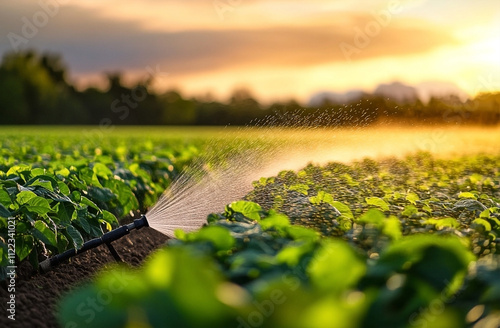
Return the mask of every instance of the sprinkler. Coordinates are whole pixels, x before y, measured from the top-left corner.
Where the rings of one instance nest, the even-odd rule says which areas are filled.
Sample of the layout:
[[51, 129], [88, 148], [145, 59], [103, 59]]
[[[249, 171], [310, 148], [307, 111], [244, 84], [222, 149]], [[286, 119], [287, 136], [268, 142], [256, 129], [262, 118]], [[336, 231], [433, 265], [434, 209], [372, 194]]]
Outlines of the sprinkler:
[[112, 242], [130, 233], [131, 230], [150, 226], [145, 215], [140, 218], [135, 220], [130, 224], [121, 226], [118, 228], [108, 232], [99, 237], [86, 242], [83, 245], [80, 249], [76, 250], [73, 248], [55, 256], [42, 261], [39, 265], [40, 271], [44, 274], [62, 262], [76, 255], [101, 245], [105, 243], [116, 261], [121, 262], [121, 259], [111, 243]]

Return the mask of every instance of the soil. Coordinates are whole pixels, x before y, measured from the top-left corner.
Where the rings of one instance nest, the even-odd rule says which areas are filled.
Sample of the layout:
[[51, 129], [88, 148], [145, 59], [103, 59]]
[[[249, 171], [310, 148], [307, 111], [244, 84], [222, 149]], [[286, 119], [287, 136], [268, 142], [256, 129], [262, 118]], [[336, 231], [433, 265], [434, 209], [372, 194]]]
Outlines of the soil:
[[[23, 262], [18, 266], [15, 290], [15, 321], [8, 319], [7, 305], [10, 295], [7, 291], [6, 283], [2, 282], [0, 293], [1, 306], [0, 327], [59, 327], [54, 315], [57, 303], [61, 296], [70, 290], [83, 283], [87, 282], [101, 269], [115, 260], [105, 245], [103, 245], [71, 258], [70, 262], [61, 264], [46, 274], [37, 273], [28, 262]], [[124, 262], [134, 266], [141, 264], [146, 257], [154, 250], [165, 244], [168, 237], [150, 228], [144, 228], [139, 230], [135, 230], [120, 239], [113, 242], [114, 247]]]

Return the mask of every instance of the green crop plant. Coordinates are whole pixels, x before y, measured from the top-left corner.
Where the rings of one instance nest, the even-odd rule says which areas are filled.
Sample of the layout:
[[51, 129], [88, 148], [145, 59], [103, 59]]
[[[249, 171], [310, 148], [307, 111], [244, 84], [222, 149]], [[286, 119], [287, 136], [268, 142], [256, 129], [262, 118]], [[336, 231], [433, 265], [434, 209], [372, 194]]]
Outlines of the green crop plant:
[[[0, 137], [0, 245], [0, 279], [4, 279], [7, 265], [12, 265], [8, 252], [7, 240], [12, 237], [15, 241], [15, 264], [28, 259], [34, 268], [38, 268], [39, 259], [59, 253], [70, 248], [79, 249], [84, 241], [97, 237], [117, 226], [118, 220], [129, 216], [139, 210], [144, 211], [155, 202], [176, 175], [197, 155], [198, 151], [194, 144], [180, 142], [174, 138], [158, 138], [156, 144], [150, 139], [141, 140], [122, 134], [112, 135], [104, 139], [90, 139], [62, 128], [46, 131], [41, 129], [25, 130], [21, 133], [7, 130]], [[13, 219], [15, 228], [9, 230], [9, 223]]]

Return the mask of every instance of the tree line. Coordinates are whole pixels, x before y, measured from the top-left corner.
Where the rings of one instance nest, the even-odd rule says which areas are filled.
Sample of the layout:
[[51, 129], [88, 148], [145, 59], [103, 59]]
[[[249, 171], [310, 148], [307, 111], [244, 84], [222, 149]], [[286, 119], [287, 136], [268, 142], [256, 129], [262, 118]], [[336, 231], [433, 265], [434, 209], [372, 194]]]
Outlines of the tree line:
[[51, 53], [39, 54], [35, 51], [31, 50], [18, 53], [6, 53], [3, 57], [0, 66], [0, 124], [56, 124], [173, 125], [287, 125], [294, 124], [305, 125], [309, 124], [330, 126], [335, 125], [366, 125], [382, 121], [426, 123], [475, 124], [500, 124], [500, 93], [484, 93], [464, 102], [453, 96], [442, 98], [432, 98], [425, 104], [418, 100], [407, 103], [398, 103], [393, 100], [378, 95], [364, 94], [358, 99], [346, 104], [339, 104], [326, 101], [314, 108], [301, 105], [294, 100], [264, 105], [260, 103], [246, 90], [235, 90], [227, 102], [191, 97], [186, 97], [176, 90], [170, 90], [161, 93], [151, 90], [152, 77], [137, 82], [132, 86], [125, 86], [120, 73], [107, 74], [108, 86], [106, 90], [92, 86], [80, 91], [68, 81], [68, 69], [59, 55]]

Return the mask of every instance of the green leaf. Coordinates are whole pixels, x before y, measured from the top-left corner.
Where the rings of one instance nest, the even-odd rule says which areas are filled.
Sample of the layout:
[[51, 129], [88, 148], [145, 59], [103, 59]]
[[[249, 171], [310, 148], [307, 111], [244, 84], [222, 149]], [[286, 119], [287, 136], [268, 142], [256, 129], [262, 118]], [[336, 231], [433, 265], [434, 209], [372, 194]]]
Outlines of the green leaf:
[[365, 200], [368, 205], [372, 205], [378, 207], [384, 211], [389, 211], [389, 205], [387, 202], [380, 198], [376, 197], [369, 197], [365, 198]]
[[174, 233], [175, 238], [179, 240], [186, 241], [188, 241], [187, 236], [189, 235], [186, 232], [180, 229], [176, 229]]
[[101, 183], [98, 178], [97, 174], [93, 173], [92, 176], [91, 182], [90, 185], [98, 187], [103, 187]]
[[89, 190], [89, 197], [99, 202], [106, 203], [107, 203], [117, 198], [117, 194], [116, 196], [109, 188], [107, 188], [90, 187]]
[[16, 227], [16, 233], [19, 234], [23, 234], [28, 231], [29, 228], [32, 228], [32, 224], [30, 223], [22, 222], [21, 220], [17, 220]]
[[420, 200], [419, 196], [415, 193], [413, 192], [409, 192], [406, 196], [406, 200], [410, 202], [411, 204], [416, 205], [416, 201], [418, 201]]
[[71, 198], [74, 202], [79, 203], [80, 203], [81, 199], [81, 197], [82, 197], [80, 192], [75, 190], [71, 194]]
[[94, 186], [102, 188], [103, 187], [98, 179], [98, 178], [95, 172], [87, 168], [84, 168], [78, 172], [80, 179], [84, 181], [88, 186]]
[[273, 228], [279, 230], [281, 230], [290, 225], [290, 221], [288, 217], [286, 215], [278, 213], [274, 210], [270, 210], [268, 216], [260, 221], [260, 225], [261, 225], [263, 230], [268, 230]]
[[488, 232], [490, 232], [492, 229], [491, 224], [486, 220], [481, 218], [477, 218], [472, 222], [471, 226], [477, 230]]
[[81, 196], [80, 203], [91, 207], [99, 212], [102, 210], [93, 202], [89, 199], [84, 196]]
[[356, 187], [359, 186], [359, 182], [355, 181], [352, 177], [352, 176], [347, 173], [344, 174], [340, 176], [345, 179], [348, 184], [352, 187]]
[[259, 214], [262, 210], [261, 206], [258, 204], [253, 202], [245, 201], [237, 201], [232, 203], [228, 206], [235, 212], [237, 212], [242, 214], [246, 217], [253, 220], [260, 221], [260, 214]]
[[85, 190], [88, 188], [88, 184], [84, 181], [86, 180], [79, 180], [78, 176], [74, 175], [69, 177], [69, 181], [68, 185], [73, 186], [73, 188], [75, 188], [81, 190]]
[[320, 237], [319, 233], [315, 230], [300, 226], [296, 225], [291, 225], [286, 228], [287, 232], [292, 239], [297, 240], [310, 240], [315, 241], [319, 239]]
[[217, 226], [208, 226], [204, 227], [194, 234], [194, 240], [201, 241], [208, 241], [212, 243], [217, 250], [229, 250], [235, 245], [235, 240], [227, 229]]
[[68, 196], [70, 195], [70, 190], [68, 186], [63, 182], [62, 181], [58, 181], [58, 187], [60, 191], [63, 195]]
[[6, 244], [2, 242], [0, 242], [0, 266], [2, 267], [6, 267], [9, 265], [8, 254], [8, 248]]
[[[31, 179], [25, 184], [25, 187], [30, 186], [41, 186], [46, 189], [52, 191], [57, 185], [58, 180], [52, 175], [46, 174], [41, 174], [43, 175], [39, 175], [35, 176]], [[49, 184], [46, 183], [48, 182]]]
[[469, 179], [472, 184], [476, 184], [482, 181], [484, 178], [481, 174], [476, 173], [472, 174], [469, 178]]
[[254, 183], [255, 186], [262, 185], [260, 186], [265, 186], [269, 184], [273, 184], [275, 182], [275, 178], [273, 177], [270, 178], [262, 177], [257, 181], [259, 182]]
[[89, 223], [85, 217], [81, 217], [78, 219], [78, 223], [81, 228], [88, 234], [92, 233], [91, 232], [91, 227]]
[[115, 215], [108, 211], [104, 210], [102, 212], [102, 216], [100, 216], [100, 218], [112, 226], [114, 226], [118, 225], [118, 221]]
[[15, 165], [10, 168], [6, 173], [6, 176], [15, 175], [20, 175], [24, 172], [30, 173], [31, 172], [31, 168], [27, 165], [22, 164], [18, 165]]
[[405, 273], [418, 278], [422, 283], [419, 288], [424, 288], [425, 285], [434, 288], [436, 298], [445, 288], [448, 293], [456, 292], [461, 285], [469, 264], [474, 259], [474, 255], [466, 248], [460, 239], [452, 236], [441, 237], [434, 235], [429, 235], [418, 234], [410, 236], [405, 236], [392, 244], [382, 252], [376, 265], [370, 269], [371, 274], [387, 279], [396, 272]]
[[473, 193], [469, 192], [460, 192], [458, 196], [458, 198], [472, 199], [476, 199], [476, 197]]
[[365, 213], [358, 219], [358, 222], [372, 224], [379, 227], [382, 227], [386, 218], [384, 214], [380, 210], [373, 208], [371, 209], [370, 209]]
[[59, 219], [59, 223], [65, 226], [66, 226], [71, 223], [70, 222], [72, 218], [73, 213], [76, 207], [72, 204], [63, 202], [56, 205], [55, 209], [57, 213]]
[[317, 195], [315, 196], [310, 197], [309, 200], [312, 204], [317, 205], [321, 204], [322, 203], [327, 203], [333, 206], [334, 200], [333, 196], [330, 194], [323, 191], [319, 191]]
[[287, 245], [280, 250], [276, 256], [278, 263], [284, 263], [291, 267], [294, 267], [298, 265], [300, 261], [305, 255], [313, 250], [313, 245], [310, 243], [303, 243], [298, 245], [295, 244]]
[[61, 253], [67, 250], [69, 243], [65, 235], [61, 234], [58, 234], [57, 237], [57, 248], [59, 253]]
[[338, 210], [341, 213], [342, 217], [349, 219], [354, 219], [354, 216], [352, 212], [348, 206], [338, 201], [333, 201], [332, 204], [332, 206]]
[[102, 311], [96, 311], [92, 323], [92, 327], [137, 327], [141, 326], [158, 327], [229, 327], [228, 322], [237, 322], [228, 316], [237, 313], [223, 300], [234, 300], [241, 305], [242, 296], [246, 297], [246, 292], [239, 287], [223, 279], [221, 273], [211, 259], [204, 258], [197, 256], [185, 249], [175, 248], [158, 250], [139, 271], [124, 267], [117, 267], [111, 272], [104, 272], [97, 277], [93, 284], [81, 287], [60, 302], [59, 311], [59, 322], [72, 322], [79, 327], [88, 326], [87, 318], [77, 314], [75, 310], [82, 301], [94, 297], [110, 286], [119, 286], [119, 297], [114, 294], [105, 304], [101, 304]]
[[418, 213], [418, 209], [413, 205], [407, 205], [406, 207], [405, 205], [403, 212], [401, 214], [405, 216], [410, 217], [413, 215]]
[[438, 230], [448, 227], [457, 229], [460, 225], [460, 223], [455, 219], [450, 217], [446, 217], [446, 218], [437, 219], [433, 218], [426, 220], [425, 223], [428, 224], [434, 225]]
[[401, 227], [401, 223], [398, 218], [394, 216], [391, 216], [385, 220], [384, 225], [382, 232], [384, 234], [394, 240], [401, 238], [402, 234]]
[[34, 240], [33, 236], [29, 235], [19, 235], [21, 236], [16, 236], [15, 241], [16, 248], [15, 249], [16, 255], [18, 256], [19, 260], [20, 261], [24, 260], [30, 253], [32, 250], [34, 246]]
[[71, 172], [66, 168], [62, 168], [62, 169], [55, 172], [56, 175], [59, 175], [66, 178], [70, 175]]
[[34, 192], [25, 190], [20, 192], [16, 195], [16, 199], [18, 203], [22, 205], [27, 203], [30, 199], [37, 197], [37, 196]]
[[117, 197], [116, 199], [119, 201], [121, 213], [116, 213], [119, 215], [127, 215], [130, 211], [135, 210], [139, 207], [138, 201], [133, 192], [127, 184], [122, 181], [114, 179], [104, 180], [105, 187], [110, 189]]
[[7, 218], [11, 216], [12, 216], [11, 212], [3, 205], [0, 202], [0, 217]]
[[430, 214], [432, 213], [432, 209], [428, 204], [424, 204], [422, 207], [422, 209], [426, 212]]
[[366, 271], [365, 263], [361, 260], [350, 246], [343, 241], [337, 240], [323, 240], [321, 249], [316, 252], [307, 269], [307, 272], [311, 280], [312, 285], [317, 288], [330, 290], [339, 293], [344, 291], [354, 286], [359, 281]]
[[93, 171], [97, 176], [102, 178], [107, 179], [113, 176], [113, 174], [111, 170], [105, 165], [101, 163], [95, 163], [93, 167]]
[[288, 189], [292, 191], [296, 191], [302, 194], [307, 195], [308, 195], [309, 186], [306, 184], [294, 184], [296, 185], [291, 185]]
[[490, 209], [486, 209], [481, 212], [479, 217], [482, 218], [487, 219], [491, 218], [491, 213]]
[[30, 186], [40, 186], [48, 190], [53, 191], [54, 191], [52, 185], [50, 181], [43, 180], [41, 179], [37, 179], [37, 180], [31, 183]]
[[31, 198], [26, 202], [27, 208], [30, 212], [37, 213], [41, 215], [45, 215], [46, 214], [52, 210], [47, 199], [37, 196], [33, 197], [35, 198]]
[[79, 231], [71, 225], [70, 225], [66, 227], [66, 231], [74, 248], [77, 250], [81, 248], [84, 242], [83, 238]]
[[394, 200], [398, 200], [402, 198], [403, 197], [403, 193], [402, 195], [401, 193], [396, 191], [397, 192], [394, 192], [391, 196]]
[[44, 175], [45, 174], [45, 170], [42, 168], [35, 168], [31, 170], [31, 176], [34, 177], [41, 175]]
[[2, 204], [7, 207], [12, 204], [12, 201], [10, 197], [8, 192], [4, 189], [0, 189], [0, 204]]
[[46, 244], [52, 245], [53, 246], [57, 246], [57, 241], [55, 233], [52, 231], [44, 221], [39, 220], [35, 222], [34, 226], [33, 235]]

